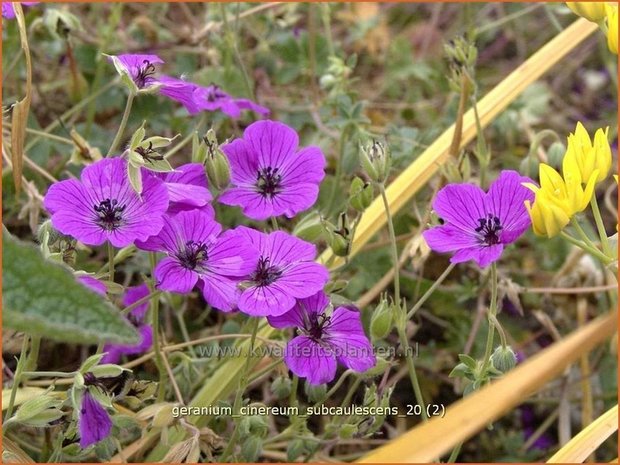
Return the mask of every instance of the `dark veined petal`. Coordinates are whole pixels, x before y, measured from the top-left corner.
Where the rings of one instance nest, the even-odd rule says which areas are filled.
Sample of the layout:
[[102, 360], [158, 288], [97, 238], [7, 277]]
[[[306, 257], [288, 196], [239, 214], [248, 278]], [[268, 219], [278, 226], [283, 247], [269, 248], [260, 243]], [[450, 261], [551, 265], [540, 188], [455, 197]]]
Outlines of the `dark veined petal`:
[[295, 130], [288, 126], [279, 122], [268, 120], [256, 122], [247, 127], [244, 133], [244, 139], [248, 144], [256, 153], [258, 157], [258, 163], [260, 167], [268, 167], [277, 168], [287, 165], [289, 157], [295, 157], [295, 152], [299, 143], [299, 139]]
[[197, 272], [184, 267], [175, 258], [167, 257], [161, 260], [157, 265], [154, 272], [157, 284], [157, 288], [162, 290], [184, 294], [191, 292], [198, 280], [199, 276]]
[[330, 344], [339, 362], [349, 368], [359, 372], [365, 371], [372, 367], [376, 364], [376, 358], [374, 354], [372, 345], [364, 333], [361, 321], [361, 317], [360, 312], [343, 307], [338, 307], [332, 315], [329, 326], [324, 330], [323, 340]]
[[78, 427], [80, 435], [80, 447], [85, 448], [102, 440], [110, 435], [112, 424], [111, 418], [103, 406], [87, 391], [85, 391], [82, 398], [78, 420]]
[[530, 178], [522, 176], [517, 171], [504, 170], [491, 186], [488, 192], [486, 200], [488, 212], [493, 214], [499, 218], [503, 229], [500, 238], [503, 243], [509, 243], [514, 241], [531, 225], [531, 220], [525, 206], [525, 200], [533, 202], [535, 195], [532, 191], [521, 184], [526, 183], [534, 183]]
[[314, 385], [327, 383], [333, 380], [336, 374], [336, 358], [329, 347], [323, 346], [309, 338], [305, 336], [298, 336], [291, 340], [287, 345], [285, 350], [284, 361], [290, 370], [299, 377], [307, 379], [309, 383]]
[[485, 194], [483, 190], [472, 184], [449, 184], [439, 191], [433, 203], [433, 208], [440, 218], [466, 232], [473, 231], [479, 224], [479, 218], [486, 218], [485, 203]]
[[423, 236], [429, 247], [436, 252], [442, 253], [449, 252], [465, 248], [475, 247], [479, 245], [479, 239], [474, 235], [476, 231], [467, 232], [451, 224], [442, 225], [434, 227], [423, 232]]
[[475, 261], [479, 266], [483, 268], [487, 266], [491, 263], [499, 259], [503, 251], [504, 245], [502, 244], [496, 244], [498, 245], [486, 246], [482, 246], [463, 249], [460, 250], [451, 257], [450, 261], [453, 263], [459, 263], [471, 260]]
[[308, 319], [308, 315], [322, 313], [325, 308], [329, 305], [329, 300], [326, 294], [322, 291], [321, 291], [309, 297], [298, 299], [292, 309], [281, 315], [275, 316], [268, 316], [268, 320], [271, 326], [278, 328], [283, 328], [293, 326], [304, 328]]
[[252, 316], [277, 316], [287, 312], [295, 305], [296, 299], [288, 290], [284, 288], [277, 281], [267, 286], [253, 286], [243, 290], [239, 298], [238, 305], [240, 311]]

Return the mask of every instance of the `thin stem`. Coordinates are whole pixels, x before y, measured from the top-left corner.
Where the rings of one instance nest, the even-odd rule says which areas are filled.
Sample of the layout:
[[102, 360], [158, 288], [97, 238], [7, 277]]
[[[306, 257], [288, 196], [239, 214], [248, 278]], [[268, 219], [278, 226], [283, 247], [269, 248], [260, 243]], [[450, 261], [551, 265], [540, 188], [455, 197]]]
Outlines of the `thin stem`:
[[25, 378], [46, 377], [71, 378], [74, 377], [76, 372], [69, 372], [47, 371], [22, 371], [21, 376]]
[[121, 314], [126, 315], [133, 310], [139, 306], [145, 303], [150, 301], [152, 299], [159, 296], [162, 292], [158, 290], [156, 290], [143, 297], [129, 305], [121, 310]]
[[[230, 26], [227, 16], [225, 5], [221, 2], [220, 7], [222, 17], [225, 36], [232, 49], [236, 60], [241, 70], [248, 95], [252, 100], [256, 100], [254, 94], [249, 75], [245, 66], [238, 47], [236, 39], [235, 40], [236, 35]], [[239, 14], [237, 12], [237, 22], [239, 18]]]
[[400, 271], [396, 238], [394, 230], [393, 221], [389, 206], [384, 184], [380, 182], [379, 188], [384, 205], [384, 207], [386, 214], [387, 222], [391, 245], [392, 259], [393, 261], [394, 271], [395, 303], [400, 307]]
[[573, 227], [577, 232], [580, 238], [589, 246], [598, 250], [597, 246], [587, 234], [580, 224], [579, 223], [579, 222], [575, 216], [573, 216], [570, 221]]
[[[17, 390], [19, 385], [21, 381], [21, 377], [24, 365], [26, 358], [26, 354], [28, 347], [29, 339], [28, 335], [24, 335], [21, 352], [17, 364], [16, 369], [13, 380], [13, 384], [11, 390], [9, 401], [4, 419], [5, 424], [12, 416], [14, 407]], [[3, 428], [3, 432], [5, 432], [7, 428]]]
[[297, 375], [293, 375], [292, 383], [291, 387], [291, 391], [289, 399], [289, 405], [295, 407], [293, 406], [297, 406], [297, 394], [299, 379]]
[[[159, 381], [157, 401], [159, 402], [163, 402], [165, 397], [165, 381], [166, 373], [162, 357], [160, 337], [159, 326], [159, 298], [152, 298], [151, 303], [151, 314], [153, 330], [153, 345], [156, 364], [159, 374]], [[149, 255], [151, 270], [151, 276], [154, 276], [154, 272], [156, 264], [156, 253], [152, 251]], [[154, 290], [151, 288], [151, 294], [154, 294]]]
[[399, 324], [397, 328], [401, 345], [404, 351], [406, 358], [407, 366], [416, 401], [421, 407], [421, 413], [424, 421], [428, 420], [425, 403], [419, 383], [412, 354], [409, 349], [409, 345], [404, 326], [405, 325]]
[[596, 257], [600, 259], [606, 265], [610, 263], [610, 262], [614, 260], [607, 256], [597, 249], [575, 238], [561, 230], [560, 235], [569, 242]]
[[274, 232], [279, 230], [279, 227], [276, 216], [275, 218], [274, 216], [270, 217], [270, 222]]
[[411, 318], [421, 307], [441, 284], [453, 269], [456, 265], [456, 263], [450, 263], [450, 264], [441, 275], [437, 278], [426, 292], [421, 297], [407, 314], [407, 319], [411, 319]]
[[25, 370], [29, 370], [31, 371], [36, 370], [40, 348], [41, 338], [40, 336], [33, 335], [31, 338], [30, 350], [24, 368]]
[[598, 204], [597, 198], [595, 193], [593, 193], [590, 203], [595, 221], [602, 245], [603, 251], [607, 256], [611, 257], [612, 254], [607, 234]]
[[496, 263], [491, 263], [491, 301], [488, 310], [488, 320], [489, 326], [485, 351], [481, 373], [485, 373], [490, 363], [490, 359], [492, 354], [493, 346], [495, 325], [493, 321], [497, 313], [497, 290], [498, 288]]
[[115, 269], [114, 258], [115, 254], [114, 252], [114, 248], [110, 241], [107, 242], [108, 262], [108, 278], [111, 283], [114, 282]]
[[128, 96], [124, 112], [118, 129], [115, 137], [107, 153], [106, 157], [110, 157], [117, 148], [123, 136], [128, 120], [131, 110], [134, 98], [133, 93], [129, 93]]
[[336, 167], [335, 171], [334, 178], [328, 202], [326, 209], [327, 215], [330, 215], [334, 206], [337, 194], [338, 194], [338, 187], [341, 175], [342, 175], [344, 152], [346, 144], [346, 140], [348, 129], [347, 125], [342, 131], [339, 139], [338, 152], [338, 156], [336, 160]]

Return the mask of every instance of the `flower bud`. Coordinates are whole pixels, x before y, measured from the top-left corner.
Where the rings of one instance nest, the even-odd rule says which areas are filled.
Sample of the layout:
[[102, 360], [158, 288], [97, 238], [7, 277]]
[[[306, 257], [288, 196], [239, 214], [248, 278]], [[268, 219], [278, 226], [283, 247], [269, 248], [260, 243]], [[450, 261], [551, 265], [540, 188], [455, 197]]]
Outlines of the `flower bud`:
[[322, 236], [325, 231], [325, 221], [318, 211], [313, 211], [301, 219], [295, 226], [292, 234], [308, 242], [315, 242]]
[[210, 184], [219, 190], [225, 189], [229, 185], [230, 179], [230, 164], [226, 156], [219, 147], [214, 129], [209, 129], [204, 139], [206, 150], [205, 167]]
[[275, 397], [279, 400], [286, 398], [290, 395], [292, 385], [291, 380], [287, 377], [282, 376], [278, 376], [271, 384], [271, 391]]
[[348, 439], [352, 438], [355, 433], [357, 432], [358, 428], [356, 425], [352, 424], [344, 424], [339, 428], [339, 432], [338, 433], [340, 438], [343, 439]]
[[362, 167], [370, 179], [378, 183], [383, 183], [386, 179], [390, 169], [391, 163], [391, 159], [389, 147], [385, 143], [375, 140], [360, 148], [360, 159]]
[[261, 415], [252, 415], [242, 419], [240, 426], [240, 432], [243, 437], [254, 436], [262, 438], [266, 437], [268, 433], [269, 429], [265, 417]]
[[346, 213], [341, 213], [338, 224], [339, 229], [335, 230], [329, 231], [329, 236], [328, 243], [335, 255], [345, 257], [350, 254], [351, 238], [351, 231], [349, 227], [348, 219]]
[[608, 29], [607, 34], [608, 47], [611, 52], [617, 55], [618, 53], [618, 6], [606, 3], [605, 6], [607, 21], [606, 21]]
[[382, 339], [389, 333], [392, 328], [393, 318], [393, 313], [391, 307], [384, 297], [372, 314], [370, 325], [370, 332], [373, 339]]
[[256, 462], [259, 458], [262, 451], [263, 445], [263, 440], [259, 437], [255, 436], [251, 436], [242, 442], [241, 449], [241, 455], [245, 462], [251, 463]]
[[351, 184], [349, 196], [349, 201], [352, 207], [362, 213], [371, 203], [374, 197], [373, 187], [372, 184], [364, 182], [361, 178], [355, 177]]
[[43, 394], [28, 400], [24, 402], [11, 420], [11, 421], [34, 427], [42, 427], [47, 425], [51, 422], [61, 418], [64, 414], [59, 408], [63, 402], [47, 394]]
[[603, 181], [609, 173], [612, 162], [611, 149], [608, 140], [608, 132], [609, 128], [596, 130], [593, 141], [584, 126], [578, 121], [575, 132], [568, 136], [568, 144], [566, 154], [563, 161], [563, 170], [565, 174], [570, 171], [574, 172], [577, 176], [582, 184], [587, 183], [592, 174], [597, 171], [596, 183]]
[[315, 403], [324, 400], [327, 391], [326, 384], [314, 385], [306, 381], [304, 386], [304, 390], [307, 397], [309, 401]]
[[491, 361], [493, 366], [498, 370], [504, 373], [510, 370], [516, 366], [517, 359], [516, 355], [512, 349], [508, 346], [504, 347], [502, 346], [498, 346], [493, 353], [491, 357]]
[[560, 142], [556, 141], [550, 145], [547, 151], [547, 157], [550, 165], [557, 167], [561, 166], [564, 157], [566, 152], [566, 148], [564, 144]]
[[287, 461], [292, 462], [296, 461], [302, 453], [303, 454], [306, 450], [306, 445], [304, 439], [296, 438], [288, 442], [287, 449]]
[[566, 2], [566, 5], [576, 14], [590, 21], [595, 22], [599, 22], [605, 18], [605, 2]]

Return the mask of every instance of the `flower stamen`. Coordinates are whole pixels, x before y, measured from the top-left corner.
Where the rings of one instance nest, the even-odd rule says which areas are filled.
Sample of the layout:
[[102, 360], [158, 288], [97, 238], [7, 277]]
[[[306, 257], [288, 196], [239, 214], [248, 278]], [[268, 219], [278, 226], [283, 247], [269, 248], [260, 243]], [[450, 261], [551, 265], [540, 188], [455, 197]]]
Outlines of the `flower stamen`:
[[120, 227], [122, 223], [122, 214], [125, 209], [125, 205], [118, 205], [118, 200], [106, 198], [106, 199], [100, 202], [99, 205], [94, 205], [93, 207], [98, 216], [97, 224], [107, 231], [112, 231]]

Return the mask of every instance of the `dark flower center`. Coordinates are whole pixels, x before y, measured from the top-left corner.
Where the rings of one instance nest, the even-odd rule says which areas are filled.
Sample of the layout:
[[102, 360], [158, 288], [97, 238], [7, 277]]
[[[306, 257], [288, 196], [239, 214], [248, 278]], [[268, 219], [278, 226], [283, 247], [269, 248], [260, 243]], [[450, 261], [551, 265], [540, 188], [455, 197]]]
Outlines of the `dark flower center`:
[[217, 85], [213, 84], [206, 89], [208, 90], [206, 98], [208, 102], [214, 102], [222, 98], [226, 97], [226, 94], [220, 90], [220, 89]]
[[182, 266], [188, 269], [193, 270], [208, 259], [207, 249], [207, 245], [200, 242], [196, 242], [192, 240], [186, 241], [186, 243], [184, 248], [176, 254], [176, 256]]
[[160, 154], [152, 148], [152, 142], [149, 142], [149, 147], [138, 147], [134, 150], [143, 158], [145, 162], [148, 162], [154, 165], [154, 161], [159, 161], [164, 160], [164, 156]]
[[282, 276], [282, 271], [278, 267], [270, 265], [268, 258], [260, 257], [257, 268], [251, 276], [252, 281], [254, 282], [256, 286], [262, 287], [270, 285]]
[[259, 170], [257, 177], [257, 188], [259, 193], [264, 197], [272, 198], [281, 191], [281, 182], [282, 176], [278, 174], [279, 168], [266, 167]]
[[479, 226], [474, 230], [482, 236], [482, 242], [486, 245], [495, 245], [500, 243], [499, 233], [503, 228], [498, 217], [493, 215], [494, 214], [489, 213], [486, 218], [478, 218]]
[[97, 224], [107, 231], [112, 231], [118, 229], [122, 222], [122, 214], [125, 209], [125, 205], [119, 205], [117, 200], [107, 198], [99, 203], [99, 205], [94, 205], [93, 207], [98, 216]]
[[323, 313], [319, 315], [315, 314], [311, 314], [309, 317], [310, 319], [309, 323], [308, 328], [306, 328], [308, 336], [317, 341], [321, 339], [323, 335], [325, 328], [330, 325], [331, 317], [326, 315]]
[[135, 77], [134, 78], [134, 82], [139, 89], [146, 87], [147, 83], [151, 80], [151, 76], [155, 74], [155, 67], [149, 60], [144, 60], [143, 65], [139, 67]]

